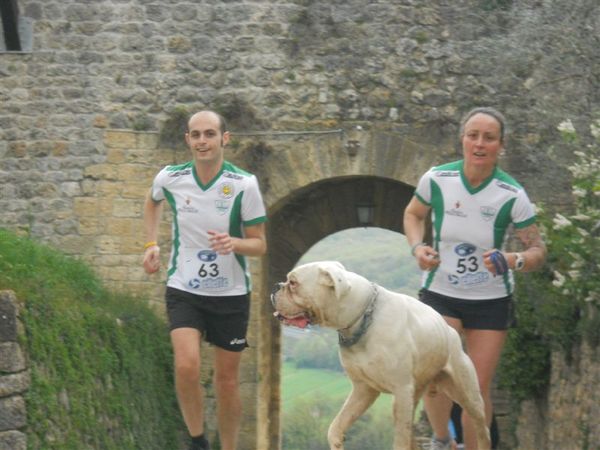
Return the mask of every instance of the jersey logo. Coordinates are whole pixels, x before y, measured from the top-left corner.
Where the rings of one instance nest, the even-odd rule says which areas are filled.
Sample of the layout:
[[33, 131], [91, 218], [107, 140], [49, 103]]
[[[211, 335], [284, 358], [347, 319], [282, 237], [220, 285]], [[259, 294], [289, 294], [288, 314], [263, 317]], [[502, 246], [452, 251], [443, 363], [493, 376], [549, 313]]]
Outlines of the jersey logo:
[[227, 213], [230, 207], [230, 202], [226, 200], [215, 200], [215, 204], [216, 210], [219, 215], [223, 215]]
[[217, 255], [214, 251], [210, 250], [201, 250], [197, 255], [198, 259], [199, 259], [204, 262], [211, 262], [217, 259]]
[[222, 183], [218, 186], [218, 193], [221, 198], [228, 199], [232, 198], [234, 194], [234, 187], [233, 183], [227, 181]]
[[437, 172], [434, 172], [435, 176], [438, 177], [455, 177], [459, 176], [459, 172], [457, 171], [441, 171]]
[[463, 257], [467, 256], [475, 252], [476, 248], [474, 245], [467, 243], [462, 243], [458, 245], [457, 245], [454, 250], [456, 254]]
[[223, 176], [229, 178], [235, 179], [236, 180], [240, 180], [244, 178], [241, 175], [226, 171], [227, 172], [223, 172]]
[[168, 177], [177, 177], [190, 174], [191, 173], [191, 169], [188, 168], [188, 169], [179, 170], [174, 172], [169, 173]]
[[510, 191], [516, 193], [518, 192], [518, 189], [506, 183], [499, 180], [496, 181], [497, 186], [503, 189], [509, 190]]
[[457, 200], [454, 206], [454, 208], [445, 211], [445, 214], [453, 216], [462, 217], [464, 218], [467, 217], [467, 214], [460, 210], [461, 205], [460, 201]]
[[199, 212], [199, 210], [191, 205], [191, 201], [189, 197], [185, 199], [185, 205], [183, 205], [177, 208], [178, 212], [183, 213], [190, 213], [194, 214]]
[[482, 217], [485, 221], [489, 221], [492, 220], [495, 216], [497, 211], [495, 208], [487, 206], [481, 206], [480, 208], [480, 212]]

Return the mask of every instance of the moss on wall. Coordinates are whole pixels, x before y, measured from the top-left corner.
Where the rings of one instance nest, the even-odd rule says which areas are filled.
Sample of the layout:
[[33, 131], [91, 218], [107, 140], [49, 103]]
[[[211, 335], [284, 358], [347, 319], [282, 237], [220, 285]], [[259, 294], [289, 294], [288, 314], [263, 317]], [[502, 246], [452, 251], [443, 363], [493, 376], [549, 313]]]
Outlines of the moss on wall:
[[173, 390], [170, 347], [165, 323], [148, 308], [147, 302], [122, 294], [109, 292], [87, 266], [50, 248], [39, 245], [31, 240], [0, 229], [0, 289], [12, 289], [23, 303], [22, 320], [25, 327], [24, 344], [29, 354], [31, 377], [31, 385], [26, 397], [28, 423], [26, 431], [30, 449], [58, 449], [91, 448], [121, 450], [139, 448], [161, 450], [178, 448], [179, 431], [183, 429]]

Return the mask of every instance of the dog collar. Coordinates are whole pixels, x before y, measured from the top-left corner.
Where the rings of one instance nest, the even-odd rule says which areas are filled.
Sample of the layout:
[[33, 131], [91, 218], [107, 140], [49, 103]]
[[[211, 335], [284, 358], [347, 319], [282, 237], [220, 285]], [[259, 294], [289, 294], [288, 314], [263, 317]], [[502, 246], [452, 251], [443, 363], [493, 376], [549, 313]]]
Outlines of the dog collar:
[[[338, 337], [339, 345], [345, 347], [349, 347], [357, 343], [366, 332], [371, 323], [377, 297], [378, 297], [378, 291], [377, 286], [373, 283], [371, 283], [372, 293], [367, 306], [361, 315], [348, 326], [342, 329], [338, 329]], [[360, 324], [356, 331], [349, 337], [344, 336], [343, 332], [349, 329], [356, 324], [360, 319]]]

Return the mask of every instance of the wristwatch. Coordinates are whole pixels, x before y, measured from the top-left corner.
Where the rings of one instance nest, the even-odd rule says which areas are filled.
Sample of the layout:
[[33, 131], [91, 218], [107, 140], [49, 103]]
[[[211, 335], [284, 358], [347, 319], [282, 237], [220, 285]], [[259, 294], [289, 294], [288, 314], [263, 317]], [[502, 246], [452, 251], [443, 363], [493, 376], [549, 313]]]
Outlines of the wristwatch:
[[524, 268], [525, 262], [525, 260], [522, 254], [520, 253], [516, 253], [515, 255], [516, 257], [514, 270], [516, 271], [520, 271]]

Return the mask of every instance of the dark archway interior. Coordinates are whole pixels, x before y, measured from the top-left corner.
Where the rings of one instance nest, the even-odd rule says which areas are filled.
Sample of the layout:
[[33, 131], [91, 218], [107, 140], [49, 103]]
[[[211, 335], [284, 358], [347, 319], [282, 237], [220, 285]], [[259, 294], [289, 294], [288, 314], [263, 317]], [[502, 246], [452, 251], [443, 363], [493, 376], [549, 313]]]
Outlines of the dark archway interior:
[[301, 256], [314, 244], [328, 235], [345, 229], [362, 226], [358, 219], [357, 205], [371, 205], [373, 209], [373, 218], [369, 225], [403, 233], [402, 217], [404, 209], [413, 195], [414, 187], [393, 180], [376, 177], [357, 176], [330, 179], [312, 184], [299, 191], [295, 192], [293, 197], [284, 199], [285, 204], [278, 210], [274, 211], [270, 217], [269, 228], [270, 281], [274, 283], [285, 278], [286, 273], [293, 267]]

